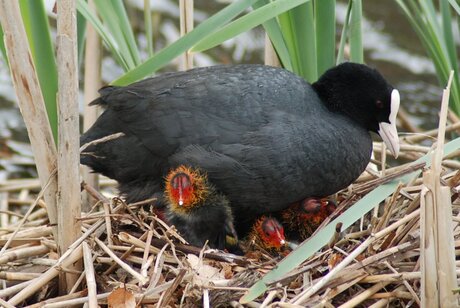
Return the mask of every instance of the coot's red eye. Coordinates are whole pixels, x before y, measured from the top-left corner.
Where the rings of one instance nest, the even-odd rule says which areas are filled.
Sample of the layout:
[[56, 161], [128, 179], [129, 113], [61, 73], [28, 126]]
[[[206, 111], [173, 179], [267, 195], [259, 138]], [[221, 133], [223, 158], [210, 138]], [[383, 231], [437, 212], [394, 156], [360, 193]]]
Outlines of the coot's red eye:
[[383, 102], [381, 100], [377, 100], [376, 103], [376, 107], [380, 109], [382, 109], [384, 106]]

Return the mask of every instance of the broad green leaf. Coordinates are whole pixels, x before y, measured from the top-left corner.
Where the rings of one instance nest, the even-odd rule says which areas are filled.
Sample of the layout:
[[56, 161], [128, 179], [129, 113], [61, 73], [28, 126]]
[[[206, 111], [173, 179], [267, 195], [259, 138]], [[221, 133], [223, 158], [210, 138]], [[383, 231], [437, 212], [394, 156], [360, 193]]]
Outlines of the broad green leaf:
[[169, 46], [163, 49], [152, 57], [139, 66], [123, 75], [113, 82], [114, 85], [125, 85], [133, 82], [152, 74], [157, 70], [166, 65], [172, 60], [187, 50], [199, 41], [211, 33], [220, 28], [236, 16], [255, 3], [257, 0], [236, 0], [226, 7], [200, 24], [193, 30]]
[[144, 20], [146, 35], [148, 53], [149, 57], [152, 57], [154, 53], [153, 46], [153, 39], [152, 18], [152, 14], [151, 9], [150, 0], [144, 0]]
[[117, 62], [125, 71], [129, 71], [129, 66], [126, 62], [122, 53], [117, 43], [110, 32], [105, 27], [99, 19], [90, 9], [87, 3], [83, 0], [78, 0], [77, 5], [77, 9], [87, 21], [89, 21], [101, 37], [104, 43], [109, 49]]
[[294, 8], [287, 12], [291, 24], [289, 29], [292, 33], [294, 50], [290, 51], [296, 63], [293, 67], [298, 67], [298, 71], [295, 72], [308, 81], [313, 82], [318, 79], [317, 62], [317, 51], [313, 2], [309, 1]]
[[364, 62], [363, 52], [362, 37], [362, 0], [353, 0], [353, 3], [351, 12], [350, 31], [350, 58], [353, 62], [362, 63]]
[[[283, 35], [281, 31], [280, 26], [276, 18], [273, 18], [262, 24], [272, 43], [274, 48], [276, 51], [281, 63], [284, 68], [293, 72], [294, 71], [292, 65], [290, 56]], [[259, 1], [253, 5], [253, 9], [255, 10], [270, 2], [267, 0], [262, 0], [264, 1]]]
[[277, 16], [282, 13], [287, 11], [301, 4], [311, 1], [312, 0], [276, 0], [266, 5], [243, 16], [224, 27], [218, 30], [211, 35], [207, 36], [204, 38], [192, 48], [192, 51], [198, 52], [206, 50], [216, 46], [225, 41], [245, 31], [247, 31]]
[[4, 43], [4, 35], [2, 27], [0, 25], [0, 50], [2, 54], [2, 56], [6, 64], [9, 66], [9, 63], [7, 55], [6, 50]]
[[316, 38], [317, 67], [318, 75], [320, 76], [328, 69], [335, 65], [336, 39], [336, 16], [335, 12], [336, 2], [335, 0], [315, 0], [315, 5]]
[[79, 68], [83, 61], [84, 50], [86, 39], [85, 41], [86, 35], [86, 20], [83, 15], [79, 12], [77, 10], [77, 32], [78, 52], [78, 62], [79, 64], [78, 66]]
[[457, 4], [456, 0], [449, 0], [449, 2], [454, 9], [457, 13], [459, 16], [460, 14], [460, 7], [458, 3]]
[[58, 129], [58, 122], [56, 98], [57, 88], [57, 71], [53, 44], [51, 38], [51, 34], [47, 15], [44, 6], [43, 1], [33, 0], [20, 0], [20, 6], [23, 23], [25, 27], [34, 63], [46, 106], [48, 116], [55, 141], [57, 143]]
[[349, 27], [349, 23], [350, 19], [351, 11], [353, 0], [349, 0], [348, 7], [347, 5], [347, 10], [345, 19], [341, 35], [340, 40], [338, 51], [337, 60], [336, 64], [338, 65], [344, 61], [344, 52], [346, 40], [349, 33], [348, 31]]
[[[428, 55], [432, 60], [435, 67], [437, 76], [440, 84], [442, 85], [446, 84], [450, 71], [454, 68], [455, 74], [451, 90], [450, 107], [456, 114], [460, 115], [460, 85], [458, 69], [457, 50], [455, 41], [452, 32], [452, 25], [458, 21], [451, 19], [449, 6], [446, 0], [440, 0], [440, 12], [437, 11], [432, 1], [415, 1], [395, 0], [402, 10], [418, 36]], [[455, 9], [457, 6], [450, 1], [451, 6]]]
[[98, 13], [101, 17], [102, 22], [113, 38], [119, 51], [119, 52], [127, 66], [128, 70], [135, 68], [136, 66], [140, 64], [140, 60], [137, 48], [136, 42], [135, 42], [131, 27], [127, 18], [126, 12], [123, 5], [120, 0], [111, 0], [109, 6], [106, 0], [95, 0], [94, 2], [97, 8]]

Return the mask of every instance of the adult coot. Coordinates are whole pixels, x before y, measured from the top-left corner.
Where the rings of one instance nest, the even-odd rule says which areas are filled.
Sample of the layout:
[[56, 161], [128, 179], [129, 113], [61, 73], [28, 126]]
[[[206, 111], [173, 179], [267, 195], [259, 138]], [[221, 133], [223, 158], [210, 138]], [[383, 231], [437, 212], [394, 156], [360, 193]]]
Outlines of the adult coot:
[[361, 64], [345, 63], [326, 71], [318, 81], [310, 85], [301, 78], [284, 69], [260, 65], [233, 65], [198, 68], [183, 72], [170, 73], [143, 80], [124, 87], [106, 87], [100, 90], [101, 96], [90, 104], [106, 107], [105, 111], [88, 131], [81, 136], [81, 145], [121, 131], [125, 136], [105, 142], [92, 143], [81, 156], [81, 163], [89, 166], [94, 170], [118, 181], [120, 190], [129, 202], [143, 200], [162, 190], [162, 179], [170, 169], [183, 164], [206, 170], [211, 183], [230, 200], [236, 224], [250, 227], [250, 221], [264, 213], [281, 210], [293, 203], [311, 196], [328, 196], [348, 186], [363, 172], [370, 159], [372, 143], [369, 131], [378, 132], [394, 156], [398, 155], [399, 145], [395, 121], [399, 105], [399, 93], [375, 70]]
[[187, 167], [182, 165], [177, 168], [170, 171], [166, 178], [165, 191], [164, 197], [166, 205], [166, 219], [169, 224], [174, 225], [184, 238], [192, 245], [202, 247], [207, 241], [212, 248], [224, 249], [226, 245], [226, 238], [227, 234], [234, 237], [238, 240], [237, 236], [234, 230], [232, 212], [227, 198], [223, 195], [217, 192], [214, 186], [208, 180], [206, 174], [197, 169]]

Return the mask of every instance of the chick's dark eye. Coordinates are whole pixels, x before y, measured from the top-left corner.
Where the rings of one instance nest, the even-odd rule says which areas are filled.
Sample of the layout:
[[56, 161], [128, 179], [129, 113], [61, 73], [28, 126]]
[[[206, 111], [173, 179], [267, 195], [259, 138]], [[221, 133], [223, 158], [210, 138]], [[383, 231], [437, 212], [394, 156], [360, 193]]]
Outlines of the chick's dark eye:
[[376, 103], [376, 107], [380, 109], [383, 109], [384, 105], [382, 101], [381, 100], [377, 100]]

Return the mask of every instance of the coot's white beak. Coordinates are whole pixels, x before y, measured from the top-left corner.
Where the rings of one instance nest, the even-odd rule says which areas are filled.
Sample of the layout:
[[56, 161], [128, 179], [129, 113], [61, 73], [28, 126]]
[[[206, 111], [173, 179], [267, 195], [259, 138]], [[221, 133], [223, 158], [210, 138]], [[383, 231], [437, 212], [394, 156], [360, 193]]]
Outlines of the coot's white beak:
[[378, 132], [384, 142], [394, 157], [397, 158], [399, 154], [400, 147], [398, 134], [396, 126], [396, 117], [399, 109], [400, 103], [400, 96], [398, 90], [394, 89], [391, 95], [391, 106], [389, 118], [389, 123], [383, 122], [379, 123], [379, 128]]

